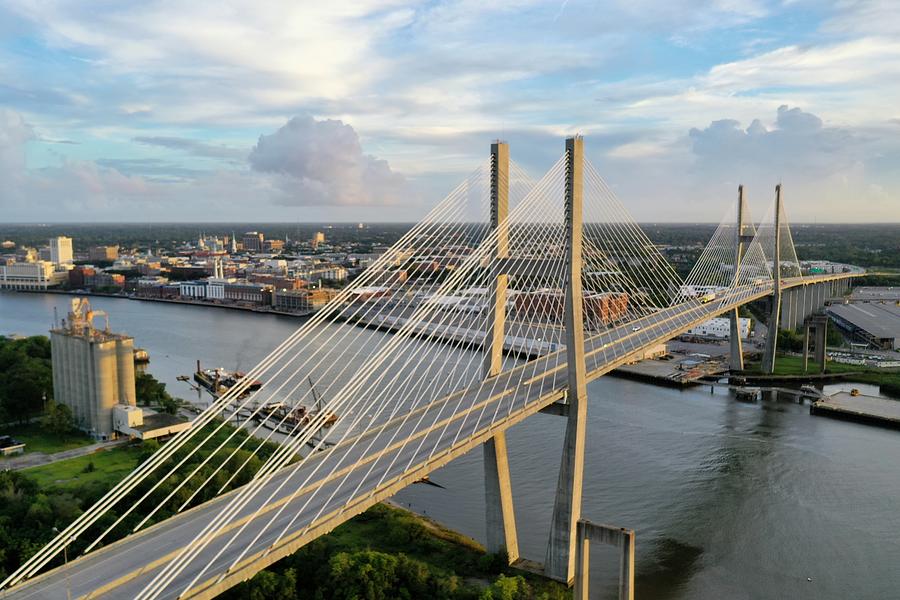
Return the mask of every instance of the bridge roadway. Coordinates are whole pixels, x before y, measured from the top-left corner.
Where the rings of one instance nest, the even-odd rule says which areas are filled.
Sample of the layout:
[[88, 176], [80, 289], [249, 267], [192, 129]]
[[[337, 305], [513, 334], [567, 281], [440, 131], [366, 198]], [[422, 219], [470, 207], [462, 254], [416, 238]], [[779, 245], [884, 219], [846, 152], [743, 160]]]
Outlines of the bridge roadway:
[[[493, 381], [461, 390], [413, 411], [410, 418], [397, 417], [336, 447], [334, 451], [304, 459], [296, 475], [291, 477], [292, 466], [280, 471], [244, 509], [221, 536], [200, 553], [158, 597], [175, 599], [203, 567], [209, 567], [199, 581], [183, 598], [210, 598], [245, 579], [359, 513], [489, 439], [497, 431], [505, 429], [559, 400], [564, 400], [567, 380], [564, 354], [553, 353], [499, 374]], [[77, 559], [0, 594], [2, 600], [66, 599], [68, 585], [72, 598], [135, 598], [164, 565], [174, 559], [239, 490], [236, 490]], [[772, 283], [731, 289], [705, 305], [694, 299], [586, 339], [587, 375], [590, 381], [613, 369], [644, 348], [665, 341], [699, 323], [748, 302], [771, 294]], [[238, 556], [244, 544], [229, 546], [218, 559], [212, 560], [230, 533], [249, 521], [241, 540], [248, 540], [265, 530], [244, 558], [230, 573], [225, 571]], [[783, 288], [856, 276], [845, 274], [783, 280]], [[309, 474], [309, 482], [270, 527], [269, 520]], [[274, 548], [269, 548], [305, 501], [310, 503]], [[291, 479], [267, 506], [265, 501], [285, 478]], [[248, 518], [259, 509], [264, 514]]]

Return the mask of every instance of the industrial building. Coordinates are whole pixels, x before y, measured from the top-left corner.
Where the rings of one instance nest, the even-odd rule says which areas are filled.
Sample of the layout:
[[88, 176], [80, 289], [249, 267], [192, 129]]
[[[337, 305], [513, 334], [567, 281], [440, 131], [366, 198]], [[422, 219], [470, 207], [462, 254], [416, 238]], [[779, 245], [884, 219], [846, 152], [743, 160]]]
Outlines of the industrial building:
[[900, 306], [895, 302], [878, 303], [873, 301], [867, 303], [835, 304], [828, 307], [827, 311], [837, 325], [859, 340], [867, 343], [873, 347], [886, 350], [900, 350]]
[[[697, 326], [690, 329], [686, 332], [687, 335], [725, 339], [730, 337], [730, 318], [717, 317], [709, 320]], [[742, 339], [749, 338], [751, 318], [741, 317], [739, 320], [739, 334]]]
[[76, 426], [100, 441], [117, 437], [113, 422], [113, 412], [116, 405], [136, 406], [133, 343], [132, 337], [109, 332], [108, 320], [104, 330], [95, 329], [93, 325], [94, 316], [107, 316], [100, 311], [92, 311], [86, 298], [72, 299], [72, 309], [60, 327], [51, 330], [51, 350], [54, 394], [56, 401], [70, 407]]

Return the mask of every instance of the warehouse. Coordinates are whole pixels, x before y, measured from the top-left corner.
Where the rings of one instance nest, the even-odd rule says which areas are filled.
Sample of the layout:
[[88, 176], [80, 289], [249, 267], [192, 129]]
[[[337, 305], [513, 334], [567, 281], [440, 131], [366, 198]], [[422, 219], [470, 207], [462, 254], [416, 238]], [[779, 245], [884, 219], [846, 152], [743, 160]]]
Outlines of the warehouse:
[[877, 348], [888, 350], [900, 350], [900, 307], [895, 303], [859, 303], [832, 305], [827, 309], [832, 318], [837, 325], [858, 339], [866, 342]]

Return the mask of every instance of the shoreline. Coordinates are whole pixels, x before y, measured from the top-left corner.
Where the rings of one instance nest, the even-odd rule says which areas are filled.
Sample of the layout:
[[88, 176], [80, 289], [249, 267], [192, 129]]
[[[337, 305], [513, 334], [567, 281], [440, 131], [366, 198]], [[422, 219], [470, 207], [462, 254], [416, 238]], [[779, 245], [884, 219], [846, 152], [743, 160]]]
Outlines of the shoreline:
[[314, 315], [315, 311], [299, 313], [231, 304], [221, 304], [212, 302], [132, 296], [124, 294], [118, 294], [98, 292], [79, 292], [68, 290], [0, 290], [0, 294], [12, 293], [35, 294], [44, 294], [70, 296], [98, 297], [146, 302], [153, 302], [234, 310], [264, 315], [286, 316], [301, 319], [307, 319]]

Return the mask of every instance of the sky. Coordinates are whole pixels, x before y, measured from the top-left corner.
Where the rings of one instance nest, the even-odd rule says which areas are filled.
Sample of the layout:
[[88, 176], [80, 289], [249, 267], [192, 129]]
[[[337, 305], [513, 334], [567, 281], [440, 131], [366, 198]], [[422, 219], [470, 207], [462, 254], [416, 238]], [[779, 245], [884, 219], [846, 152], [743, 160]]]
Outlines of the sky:
[[537, 179], [562, 155], [566, 135], [584, 134], [586, 155], [639, 222], [716, 222], [733, 206], [739, 182], [759, 217], [782, 182], [787, 213], [792, 222], [900, 222], [900, 11], [895, 0], [650, 0], [537, 2], [524, 0], [402, 2], [393, 0], [311, 1], [4, 0], [0, 5], [0, 219], [9, 222], [122, 221], [339, 222], [412, 221], [423, 215], [487, 158], [492, 139], [508, 140], [512, 158]]

